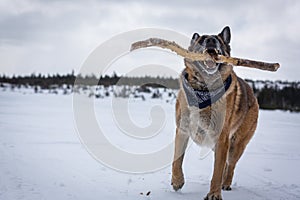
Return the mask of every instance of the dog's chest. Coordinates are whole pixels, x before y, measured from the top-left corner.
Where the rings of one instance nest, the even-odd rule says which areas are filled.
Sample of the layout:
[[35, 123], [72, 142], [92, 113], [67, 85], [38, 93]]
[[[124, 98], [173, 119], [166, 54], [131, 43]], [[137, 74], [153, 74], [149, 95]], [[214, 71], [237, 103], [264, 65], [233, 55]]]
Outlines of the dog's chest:
[[181, 117], [180, 124], [180, 129], [184, 134], [188, 134], [192, 139], [193, 141], [199, 145], [204, 146], [211, 148], [214, 148], [215, 145], [221, 132], [222, 127], [224, 122], [222, 114], [218, 113], [218, 109], [199, 109], [195, 107], [190, 107], [188, 112], [183, 113]]

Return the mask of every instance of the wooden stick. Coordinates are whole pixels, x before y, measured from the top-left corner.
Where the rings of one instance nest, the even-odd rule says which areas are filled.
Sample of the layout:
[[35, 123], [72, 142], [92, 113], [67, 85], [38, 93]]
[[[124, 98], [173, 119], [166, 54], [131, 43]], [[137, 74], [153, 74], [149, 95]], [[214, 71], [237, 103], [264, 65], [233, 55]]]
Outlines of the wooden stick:
[[213, 60], [218, 63], [223, 63], [230, 64], [236, 66], [241, 66], [260, 69], [263, 70], [272, 71], [276, 71], [280, 67], [280, 63], [268, 63], [259, 61], [255, 61], [246, 59], [237, 58], [220, 55], [216, 56], [215, 58], [210, 56], [208, 53], [195, 53], [183, 48], [174, 42], [158, 38], [150, 38], [148, 39], [143, 41], [139, 41], [132, 44], [130, 51], [136, 50], [137, 49], [155, 46], [170, 50], [185, 58], [187, 58], [193, 61], [202, 61]]

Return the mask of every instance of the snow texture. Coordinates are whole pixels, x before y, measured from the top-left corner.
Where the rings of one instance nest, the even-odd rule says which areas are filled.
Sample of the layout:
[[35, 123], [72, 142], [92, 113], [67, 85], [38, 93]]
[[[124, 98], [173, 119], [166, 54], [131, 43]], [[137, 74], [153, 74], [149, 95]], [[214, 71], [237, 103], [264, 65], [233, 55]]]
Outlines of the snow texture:
[[[130, 200], [134, 199], [197, 200], [202, 199], [207, 194], [212, 173], [213, 161], [213, 156], [212, 152], [205, 159], [200, 159], [200, 147], [193, 144], [187, 151], [184, 163], [184, 170], [186, 182], [182, 190], [175, 193], [170, 185], [171, 173], [170, 165], [156, 172], [144, 174], [134, 174], [124, 173], [111, 169], [93, 159], [80, 142], [76, 132], [72, 108], [72, 95], [68, 95], [48, 93], [30, 93], [24, 89], [18, 92], [6, 90], [0, 92], [0, 200], [42, 200], [70, 200], [77, 199], [96, 200], [117, 199]], [[258, 128], [255, 135], [237, 166], [233, 182], [233, 191], [223, 191], [223, 199], [231, 200], [250, 199], [256, 200], [263, 199], [277, 200], [282, 199], [300, 199], [300, 144], [300, 115], [295, 113], [276, 111], [260, 111]], [[129, 112], [133, 121], [138, 124], [147, 125], [150, 120], [150, 109], [154, 104], [161, 105], [165, 111], [166, 119], [165, 125], [159, 134], [150, 140], [132, 141], [132, 138], [126, 138], [116, 126], [110, 108], [111, 98], [100, 98], [95, 101], [95, 110], [97, 118], [103, 129], [110, 131], [109, 139], [116, 145], [129, 151], [146, 152], [160, 148], [174, 139], [175, 127], [174, 115], [175, 111], [175, 102], [167, 103], [162, 99], [151, 99], [146, 96], [146, 101], [139, 99], [129, 100]]]

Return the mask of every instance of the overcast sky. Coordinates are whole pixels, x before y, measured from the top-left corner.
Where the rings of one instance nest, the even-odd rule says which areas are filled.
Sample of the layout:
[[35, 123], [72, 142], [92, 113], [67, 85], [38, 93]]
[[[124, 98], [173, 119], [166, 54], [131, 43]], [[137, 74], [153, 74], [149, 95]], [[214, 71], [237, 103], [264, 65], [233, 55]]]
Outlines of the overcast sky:
[[[275, 73], [243, 68], [237, 70], [238, 74], [245, 78], [264, 79], [299, 80], [300, 68], [299, 62], [300, 56], [300, 0], [256, 0], [250, 1], [230, 0], [226, 1], [200, 0], [189, 1], [175, 0], [153, 0], [149, 1], [129, 0], [98, 1], [94, 0], [79, 1], [55, 0], [0, 0], [0, 73], [10, 74], [51, 73], [68, 73], [73, 69], [78, 72], [82, 64], [91, 52], [102, 43], [114, 36], [124, 32], [147, 27], [170, 29], [182, 33], [189, 37], [195, 32], [202, 34], [216, 34], [221, 31], [224, 26], [230, 25], [232, 33], [232, 56], [275, 62], [280, 62], [282, 68]], [[178, 72], [182, 69], [176, 68]]]

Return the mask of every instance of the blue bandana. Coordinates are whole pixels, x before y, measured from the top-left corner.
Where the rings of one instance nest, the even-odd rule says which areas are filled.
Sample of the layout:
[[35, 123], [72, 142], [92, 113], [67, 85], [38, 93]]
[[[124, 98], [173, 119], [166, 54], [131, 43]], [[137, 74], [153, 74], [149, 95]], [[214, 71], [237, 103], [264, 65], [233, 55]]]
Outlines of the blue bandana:
[[194, 106], [199, 108], [202, 109], [207, 107], [219, 100], [225, 93], [231, 85], [232, 79], [231, 75], [230, 74], [224, 82], [224, 86], [212, 91], [206, 90], [199, 90], [192, 88], [187, 79], [187, 74], [184, 70], [181, 75], [182, 83], [182, 84], [187, 100], [189, 106]]

